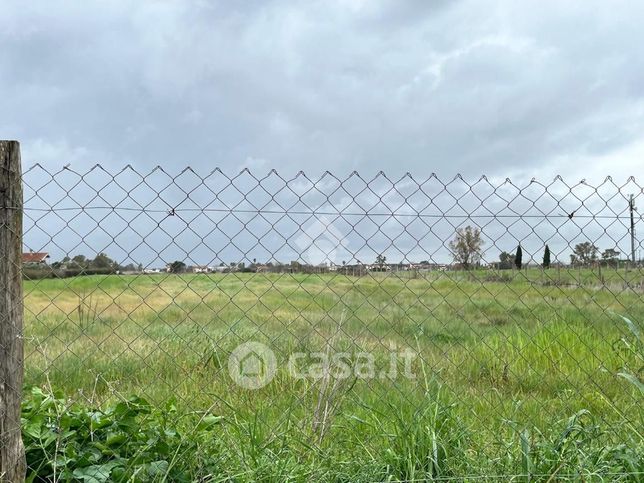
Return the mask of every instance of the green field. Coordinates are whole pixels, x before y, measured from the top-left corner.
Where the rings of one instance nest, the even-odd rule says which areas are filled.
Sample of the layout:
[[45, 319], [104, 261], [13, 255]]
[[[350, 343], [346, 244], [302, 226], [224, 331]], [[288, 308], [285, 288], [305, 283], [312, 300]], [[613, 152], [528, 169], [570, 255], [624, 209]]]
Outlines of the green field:
[[[642, 395], [636, 383], [643, 367], [641, 341], [620, 315], [638, 324], [644, 322], [643, 271], [535, 270], [520, 272], [446, 272], [382, 274], [355, 277], [333, 274], [249, 274], [100, 276], [25, 281], [25, 383], [89, 407], [102, 407], [137, 394], [159, 409], [174, 400], [176, 427], [188, 437], [206, 413], [222, 417], [215, 431], [188, 451], [177, 448], [172, 464], [182, 466], [195, 480], [278, 481], [389, 481], [488, 475], [533, 475], [532, 480], [641, 481], [644, 462]], [[372, 353], [378, 370], [376, 378], [293, 378], [285, 362], [291, 353], [337, 352]], [[275, 380], [255, 391], [236, 386], [228, 374], [228, 355], [241, 341], [261, 341], [277, 354], [278, 368]], [[380, 377], [380, 368], [388, 367], [391, 348], [412, 350], [417, 356], [411, 365], [415, 379]]]

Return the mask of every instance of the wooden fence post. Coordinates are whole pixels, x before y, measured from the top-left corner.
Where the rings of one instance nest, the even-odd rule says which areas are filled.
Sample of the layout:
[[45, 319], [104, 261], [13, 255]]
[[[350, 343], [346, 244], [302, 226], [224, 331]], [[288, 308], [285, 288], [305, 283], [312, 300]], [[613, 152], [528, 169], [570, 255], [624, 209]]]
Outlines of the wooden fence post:
[[26, 463], [20, 423], [23, 376], [23, 301], [22, 276], [22, 209], [23, 197], [21, 173], [20, 148], [18, 141], [0, 141], [0, 482], [19, 482], [25, 479]]

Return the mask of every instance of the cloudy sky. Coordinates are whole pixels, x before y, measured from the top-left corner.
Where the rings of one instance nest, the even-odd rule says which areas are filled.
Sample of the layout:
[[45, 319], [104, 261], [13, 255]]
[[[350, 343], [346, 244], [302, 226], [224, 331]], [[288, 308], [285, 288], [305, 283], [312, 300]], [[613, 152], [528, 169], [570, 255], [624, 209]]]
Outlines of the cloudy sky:
[[[394, 181], [408, 171], [420, 182], [434, 172], [444, 180], [462, 172], [470, 180], [485, 174], [497, 185], [510, 176], [519, 186], [535, 175], [547, 185], [560, 173], [571, 186], [583, 178], [599, 183], [609, 174], [622, 186], [630, 175], [638, 177], [644, 164], [644, 1], [555, 1], [335, 0], [313, 1], [104, 1], [100, 2], [3, 0], [0, 26], [0, 138], [21, 140], [25, 169], [37, 162], [52, 174], [65, 165], [84, 173], [98, 162], [113, 174], [130, 164], [143, 173], [160, 164], [168, 173], [178, 173], [188, 165], [204, 175], [218, 167], [231, 175], [246, 167], [258, 176], [275, 169], [303, 193], [311, 189], [306, 180], [293, 178], [300, 169], [315, 178], [327, 169], [343, 179], [356, 169], [368, 180], [382, 170]], [[271, 227], [275, 220], [237, 232], [235, 226], [258, 218], [207, 217], [167, 220], [166, 209], [178, 207], [191, 182], [188, 177], [156, 199], [155, 215], [119, 219], [124, 214], [79, 218], [73, 206], [118, 203], [123, 185], [141, 186], [140, 176], [123, 174], [115, 187], [95, 172], [82, 184], [71, 173], [50, 175], [35, 169], [26, 176], [29, 209], [70, 206], [72, 211], [27, 216], [27, 245], [57, 255], [106, 251], [122, 259], [155, 263], [204, 251], [194, 261], [270, 258], [283, 243], [280, 236], [288, 232], [289, 242], [318, 232], [300, 220], [292, 223], [296, 231]], [[578, 195], [563, 185], [555, 198], [540, 198], [544, 212], [560, 217], [544, 232], [544, 224], [506, 223], [486, 227], [490, 259], [522, 242], [537, 260], [548, 241], [565, 260], [571, 245], [586, 238], [627, 251], [627, 228], [624, 221], [574, 225], [564, 215], [580, 207]], [[381, 250], [396, 248], [390, 257], [449, 259], [446, 245], [456, 226], [469, 220], [444, 219], [435, 239], [419, 247], [418, 238], [428, 233], [427, 226], [409, 237], [406, 249], [390, 241], [402, 225], [394, 218], [391, 230], [364, 227], [339, 258], [355, 256], [369, 235], [383, 238], [360, 257], [371, 258]], [[634, 183], [587, 202], [586, 217], [607, 207], [604, 198], [614, 201], [613, 213], [624, 215], [626, 193], [643, 194]], [[349, 207], [352, 194], [324, 206], [334, 189], [332, 181], [323, 183], [315, 209], [330, 211]], [[127, 203], [155, 197], [168, 180], [160, 175]], [[519, 195], [510, 187], [506, 197], [487, 201], [486, 209], [497, 213]], [[403, 206], [391, 200], [384, 211], [407, 210], [416, 215], [424, 209], [422, 199]], [[386, 181], [365, 204], [371, 210], [392, 187]], [[320, 232], [352, 233], [351, 226], [334, 226], [326, 219]], [[302, 254], [305, 248], [296, 245], [278, 257], [285, 260]], [[213, 200], [208, 190], [192, 209], [201, 210]], [[394, 190], [413, 192], [415, 182], [401, 181]], [[446, 206], [433, 205], [438, 214], [446, 214], [454, 199], [448, 197]], [[463, 209], [471, 214], [480, 203], [475, 199]], [[269, 238], [274, 239], [262, 253], [258, 246]], [[148, 247], [168, 234], [165, 245]], [[211, 179], [213, 185], [228, 179], [218, 175]], [[231, 190], [222, 208], [237, 195]], [[268, 191], [281, 189], [280, 179]]]
[[94, 164], [207, 168], [240, 169], [319, 172], [323, 170], [427, 174], [431, 173], [511, 176], [564, 174], [575, 177], [636, 174], [644, 159], [644, 56], [642, 37], [644, 3], [629, 1], [502, 1], [388, 0], [261, 1], [243, 2], [205, 1], [108, 1], [100, 2], [3, 0], [0, 28], [0, 137], [22, 140], [24, 164], [90, 166]]

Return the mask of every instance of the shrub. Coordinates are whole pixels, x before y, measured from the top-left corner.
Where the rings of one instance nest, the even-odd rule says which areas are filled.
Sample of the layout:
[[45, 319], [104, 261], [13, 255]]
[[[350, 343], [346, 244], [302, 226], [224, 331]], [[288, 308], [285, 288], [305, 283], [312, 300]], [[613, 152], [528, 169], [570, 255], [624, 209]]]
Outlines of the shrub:
[[[123, 481], [140, 482], [160, 480], [183, 482], [192, 481], [194, 468], [189, 468], [185, 458], [179, 457], [185, 452], [196, 454], [200, 442], [204, 440], [204, 433], [210, 432], [221, 419], [215, 416], [205, 415], [193, 426], [189, 438], [182, 435], [176, 427], [176, 408], [171, 400], [162, 410], [154, 410], [145, 399], [138, 397], [119, 402], [103, 410], [77, 404], [70, 405], [60, 394], [47, 394], [35, 386], [28, 392], [22, 408], [23, 437], [28, 468], [27, 481], [82, 481], [93, 483], [108, 481]], [[194, 457], [186, 460], [194, 462]]]

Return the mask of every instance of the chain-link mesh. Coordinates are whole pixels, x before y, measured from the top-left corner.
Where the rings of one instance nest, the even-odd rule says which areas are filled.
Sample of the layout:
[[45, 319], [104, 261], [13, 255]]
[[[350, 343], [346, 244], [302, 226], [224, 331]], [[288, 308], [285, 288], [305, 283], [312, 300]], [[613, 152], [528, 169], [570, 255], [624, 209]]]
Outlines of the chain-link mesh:
[[[640, 334], [644, 308], [640, 204], [644, 193], [633, 177], [620, 183], [608, 178], [597, 184], [560, 179], [521, 182], [485, 177], [478, 179], [350, 174], [342, 177], [327, 172], [321, 176], [212, 172], [206, 176], [188, 168], [175, 175], [159, 167], [145, 173], [129, 166], [117, 172], [97, 166], [82, 173], [67, 167], [53, 172], [37, 164], [24, 172], [25, 399], [25, 435], [30, 473], [89, 481], [130, 478], [136, 481], [186, 480], [417, 481], [428, 479], [567, 480], [640, 480], [642, 476], [642, 342]], [[87, 431], [83, 444], [72, 443], [80, 431]], [[144, 443], [132, 450], [131, 443], [143, 434]]]

